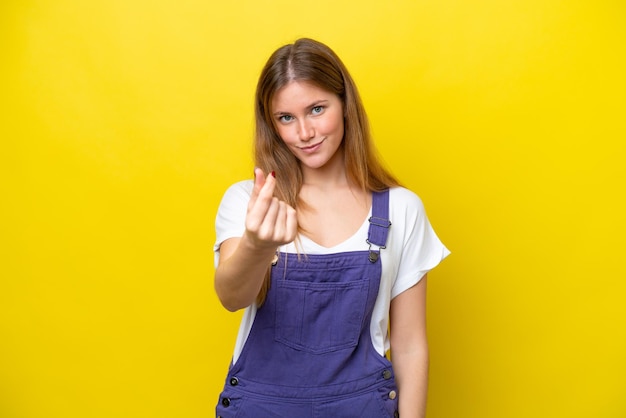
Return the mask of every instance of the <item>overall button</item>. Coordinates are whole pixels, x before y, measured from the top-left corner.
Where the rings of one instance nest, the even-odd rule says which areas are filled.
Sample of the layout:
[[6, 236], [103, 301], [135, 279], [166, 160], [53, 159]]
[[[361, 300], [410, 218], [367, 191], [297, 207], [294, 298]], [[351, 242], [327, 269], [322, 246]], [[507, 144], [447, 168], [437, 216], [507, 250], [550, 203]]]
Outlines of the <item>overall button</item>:
[[398, 411], [395, 411], [394, 414], [394, 418], [399, 418], [399, 416], [400, 416]]
[[385, 380], [389, 380], [390, 379], [392, 374], [390, 370], [384, 370], [382, 373], [382, 375]]
[[397, 396], [397, 392], [395, 390], [391, 390], [388, 395], [391, 400], [394, 400]]
[[236, 386], [240, 383], [239, 382], [237, 377], [232, 377], [230, 380], [230, 385], [232, 386]]
[[221, 402], [224, 407], [229, 407], [231, 403], [230, 399], [228, 398], [223, 398]]

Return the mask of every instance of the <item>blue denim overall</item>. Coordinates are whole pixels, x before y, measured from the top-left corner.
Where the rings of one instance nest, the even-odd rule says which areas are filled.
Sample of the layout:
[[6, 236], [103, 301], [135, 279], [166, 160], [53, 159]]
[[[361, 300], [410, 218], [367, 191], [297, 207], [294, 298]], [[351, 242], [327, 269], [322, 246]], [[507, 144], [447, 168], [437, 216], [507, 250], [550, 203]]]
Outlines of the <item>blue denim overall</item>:
[[272, 267], [270, 288], [264, 304], [257, 311], [252, 328], [239, 358], [230, 369], [216, 409], [216, 416], [223, 418], [266, 418], [349, 417], [368, 418], [397, 417], [397, 392], [391, 363], [377, 352], [371, 343], [370, 322], [381, 279], [381, 262], [378, 248], [385, 248], [390, 223], [388, 219], [389, 190], [373, 194], [372, 212], [367, 240], [371, 250], [319, 255], [301, 255], [280, 253], [276, 264]]

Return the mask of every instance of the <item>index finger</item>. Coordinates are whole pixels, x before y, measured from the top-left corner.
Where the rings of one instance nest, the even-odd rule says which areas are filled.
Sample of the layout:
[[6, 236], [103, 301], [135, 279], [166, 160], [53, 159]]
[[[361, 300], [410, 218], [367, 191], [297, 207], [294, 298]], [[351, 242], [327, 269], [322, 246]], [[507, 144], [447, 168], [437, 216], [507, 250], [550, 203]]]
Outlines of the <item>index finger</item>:
[[255, 202], [261, 189], [266, 182], [266, 178], [264, 173], [262, 169], [256, 167], [254, 170], [254, 184], [251, 195], [250, 201], [250, 205], [254, 205]]
[[275, 175], [273, 171], [264, 178], [264, 182], [258, 190], [253, 205], [259, 205], [260, 202], [260, 207], [264, 207], [269, 206], [274, 196], [274, 191], [276, 183]]

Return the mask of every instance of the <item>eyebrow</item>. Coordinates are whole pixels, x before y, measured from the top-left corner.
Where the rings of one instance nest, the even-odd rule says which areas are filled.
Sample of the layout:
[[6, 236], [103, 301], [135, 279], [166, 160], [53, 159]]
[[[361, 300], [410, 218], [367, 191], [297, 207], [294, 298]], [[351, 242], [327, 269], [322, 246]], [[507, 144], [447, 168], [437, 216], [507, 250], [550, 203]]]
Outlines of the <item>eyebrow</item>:
[[[318, 106], [325, 104], [326, 104], [330, 101], [327, 99], [321, 99], [316, 101], [315, 101], [311, 104], [305, 107], [307, 109], [311, 109]], [[290, 112], [278, 111], [273, 113], [274, 116], [279, 116], [292, 114]]]

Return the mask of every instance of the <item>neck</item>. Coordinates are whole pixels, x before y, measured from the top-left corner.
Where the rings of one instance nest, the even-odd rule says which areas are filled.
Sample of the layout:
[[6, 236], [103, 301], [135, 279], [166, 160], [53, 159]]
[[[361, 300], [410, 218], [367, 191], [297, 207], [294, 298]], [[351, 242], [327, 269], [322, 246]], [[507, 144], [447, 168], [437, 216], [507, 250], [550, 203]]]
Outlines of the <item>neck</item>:
[[332, 159], [326, 163], [323, 167], [313, 168], [302, 166], [303, 182], [303, 187], [313, 187], [323, 189], [328, 189], [338, 187], [344, 187], [348, 185], [348, 181], [346, 171], [343, 152], [339, 149]]

